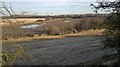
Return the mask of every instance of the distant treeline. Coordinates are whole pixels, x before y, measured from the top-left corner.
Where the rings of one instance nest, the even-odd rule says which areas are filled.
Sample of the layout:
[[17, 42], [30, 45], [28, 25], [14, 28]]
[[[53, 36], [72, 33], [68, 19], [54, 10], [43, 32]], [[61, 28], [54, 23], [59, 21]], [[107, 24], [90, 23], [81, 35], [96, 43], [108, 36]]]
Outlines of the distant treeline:
[[47, 16], [37, 15], [18, 15], [6, 16], [1, 17], [3, 18], [54, 18], [52, 19], [57, 18], [85, 18], [89, 17], [98, 18], [104, 18], [108, 16], [108, 14], [69, 14], [67, 15], [56, 15], [52, 16], [48, 15]]

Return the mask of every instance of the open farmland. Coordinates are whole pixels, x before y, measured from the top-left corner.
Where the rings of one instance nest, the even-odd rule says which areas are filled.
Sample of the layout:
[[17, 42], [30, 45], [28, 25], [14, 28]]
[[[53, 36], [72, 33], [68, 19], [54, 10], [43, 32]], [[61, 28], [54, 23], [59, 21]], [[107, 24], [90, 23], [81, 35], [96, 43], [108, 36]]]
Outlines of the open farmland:
[[[3, 32], [3, 48], [8, 50], [9, 52], [15, 46], [13, 45], [18, 45], [24, 48], [27, 55], [31, 56], [31, 58], [25, 59], [27, 58], [22, 58], [18, 57], [14, 64], [21, 65], [73, 65], [86, 64], [84, 65], [91, 64], [103, 64], [107, 62], [103, 59], [101, 58], [104, 56], [109, 55], [108, 52], [111, 52], [111, 49], [103, 49], [101, 48], [102, 46], [100, 42], [102, 40], [101, 36], [104, 30], [96, 27], [94, 27], [98, 25], [97, 24], [93, 25], [90, 23], [88, 22], [93, 22], [93, 20], [100, 24], [103, 22], [99, 19], [93, 18], [86, 18], [82, 19], [76, 18], [56, 18], [58, 19], [45, 20], [40, 21], [40, 19], [31, 19], [31, 22], [21, 24], [19, 21], [18, 24], [14, 24], [14, 23], [10, 25], [3, 25], [2, 30], [3, 28], [2, 34]], [[22, 19], [22, 21], [26, 22], [30, 19]], [[21, 19], [15, 19], [20, 21]], [[11, 18], [10, 20], [12, 20]], [[27, 20], [25, 21], [23, 20]], [[17, 42], [14, 42], [15, 41]], [[99, 60], [101, 61], [98, 61]]]

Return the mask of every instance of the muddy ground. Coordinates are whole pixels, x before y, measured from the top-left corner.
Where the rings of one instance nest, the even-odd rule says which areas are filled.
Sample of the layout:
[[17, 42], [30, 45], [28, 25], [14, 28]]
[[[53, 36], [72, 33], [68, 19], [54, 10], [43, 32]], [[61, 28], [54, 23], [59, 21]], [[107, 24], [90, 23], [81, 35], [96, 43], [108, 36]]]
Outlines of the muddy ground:
[[[93, 61], [93, 63], [100, 60], [97, 60], [104, 56], [109, 54], [112, 51], [109, 49], [105, 49], [101, 48], [101, 43], [100, 43], [102, 38], [99, 36], [77, 36], [75, 37], [66, 37], [62, 39], [58, 39], [44, 40], [34, 40], [30, 42], [20, 43], [16, 45], [19, 45], [25, 48], [26, 52], [28, 56], [32, 56], [32, 58], [28, 59], [23, 59], [23, 58], [16, 60], [14, 64], [17, 65], [75, 65], [84, 64], [82, 63], [87, 64], [91, 64]], [[11, 45], [7, 45], [6, 47], [4, 44], [3, 48], [7, 48], [9, 47], [10, 49]]]

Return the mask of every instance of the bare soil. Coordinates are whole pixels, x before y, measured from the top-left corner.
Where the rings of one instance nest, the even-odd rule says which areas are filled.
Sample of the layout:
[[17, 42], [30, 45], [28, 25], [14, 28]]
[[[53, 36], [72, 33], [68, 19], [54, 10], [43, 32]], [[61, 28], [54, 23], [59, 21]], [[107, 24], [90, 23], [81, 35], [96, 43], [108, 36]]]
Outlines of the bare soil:
[[[7, 40], [16, 41], [23, 41], [19, 43], [10, 42], [12, 43], [7, 43], [7, 46], [6, 43], [3, 45], [3, 50], [4, 48], [8, 49], [8, 51], [13, 48], [14, 45], [13, 44], [22, 46], [25, 50], [26, 54], [29, 56], [31, 56], [31, 58], [20, 58], [18, 57], [16, 61], [15, 60], [14, 65], [70, 65], [87, 64], [87, 63], [91, 64], [91, 62], [95, 62], [99, 59], [105, 55], [107, 55], [112, 51], [109, 49], [105, 49], [101, 48], [101, 40], [102, 40], [101, 36], [100, 36], [103, 31], [104, 30], [95, 30], [83, 31], [79, 33], [79, 32], [75, 34], [60, 35], [54, 36], [43, 36], [36, 34], [34, 36], [33, 33], [34, 32], [38, 32], [38, 34], [40, 30], [44, 30], [44, 29], [49, 27], [50, 25], [58, 27], [64, 26], [62, 27], [71, 27], [75, 24], [80, 22], [81, 19], [57, 19], [45, 21], [39, 22], [32, 22], [37, 20], [39, 19], [30, 20], [29, 18], [30, 22], [31, 23], [24, 23], [19, 25], [19, 23], [15, 25], [9, 26], [3, 26], [3, 33], [7, 42]], [[25, 24], [42, 24], [40, 23], [45, 23], [47, 24], [41, 27], [38, 27], [34, 29], [21, 29], [20, 27]], [[28, 37], [27, 38], [28, 34], [32, 34], [33, 36]], [[14, 35], [14, 38], [13, 39], [10, 37], [13, 37]], [[20, 18], [19, 20], [21, 20]], [[11, 36], [12, 34], [13, 36]], [[23, 42], [24, 41], [26, 42]]]
[[[109, 49], [102, 49], [101, 46], [102, 46], [100, 42], [102, 38], [99, 36], [78, 36], [74, 37], [66, 37], [61, 39], [45, 40], [34, 40], [30, 42], [21, 43], [17, 44], [25, 48], [26, 49], [25, 53], [26, 52], [28, 56], [32, 56], [32, 58], [31, 59], [19, 58], [16, 60], [14, 64], [17, 65], [75, 65], [82, 64], [88, 62], [86, 63], [97, 62], [95, 61], [105, 55], [107, 55], [112, 51]], [[9, 47], [10, 49], [11, 45], [7, 45], [6, 47], [4, 44], [3, 48], [7, 48]]]

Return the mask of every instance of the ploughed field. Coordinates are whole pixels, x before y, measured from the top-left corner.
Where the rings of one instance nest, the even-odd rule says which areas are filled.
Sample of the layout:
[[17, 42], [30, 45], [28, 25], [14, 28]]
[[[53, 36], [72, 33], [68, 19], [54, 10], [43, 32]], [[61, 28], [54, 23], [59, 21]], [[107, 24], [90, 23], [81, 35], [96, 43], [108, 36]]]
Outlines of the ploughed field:
[[[28, 59], [24, 58], [19, 58], [14, 62], [15, 66], [16, 64], [19, 65], [72, 65], [87, 64], [100, 63], [100, 58], [101, 60], [103, 56], [107, 55], [112, 51], [109, 49], [105, 49], [101, 48], [100, 42], [102, 38], [99, 36], [78, 36], [74, 37], [67, 37], [60, 39], [43, 40], [34, 40], [30, 42], [27, 42], [16, 44], [21, 46], [24, 47], [25, 51], [29, 57], [30, 56], [32, 57]], [[3, 45], [3, 48], [10, 48], [11, 50], [12, 46], [13, 45]]]

